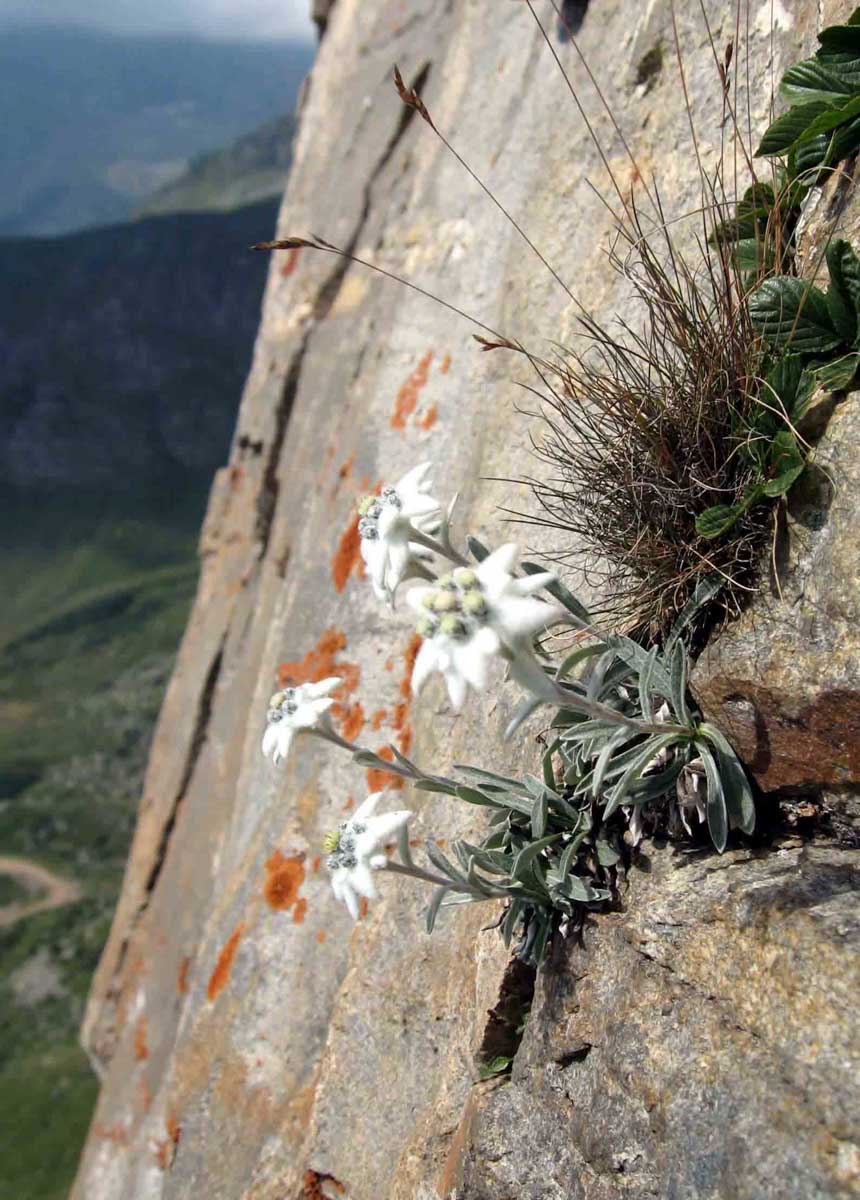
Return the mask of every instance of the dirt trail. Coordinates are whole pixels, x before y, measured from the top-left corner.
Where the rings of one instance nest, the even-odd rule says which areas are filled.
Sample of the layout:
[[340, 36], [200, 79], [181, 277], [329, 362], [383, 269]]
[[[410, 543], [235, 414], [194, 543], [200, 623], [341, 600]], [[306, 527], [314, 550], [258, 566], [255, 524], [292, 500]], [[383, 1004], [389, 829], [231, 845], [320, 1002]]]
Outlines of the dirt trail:
[[0, 907], [0, 928], [10, 926], [32, 915], [75, 902], [81, 898], [82, 890], [79, 884], [71, 879], [57, 875], [39, 864], [27, 859], [0, 855], [0, 874], [12, 876], [30, 892], [39, 893], [33, 900], [13, 903]]

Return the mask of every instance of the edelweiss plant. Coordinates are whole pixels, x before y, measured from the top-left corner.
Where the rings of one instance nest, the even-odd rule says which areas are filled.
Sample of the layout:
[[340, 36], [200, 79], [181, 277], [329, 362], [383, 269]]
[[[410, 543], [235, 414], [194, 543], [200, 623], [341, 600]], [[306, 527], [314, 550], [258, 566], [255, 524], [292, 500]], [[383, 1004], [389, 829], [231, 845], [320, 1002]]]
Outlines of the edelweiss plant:
[[[741, 765], [719, 731], [700, 720], [687, 695], [688, 658], [682, 634], [717, 584], [702, 585], [662, 647], [646, 650], [629, 637], [599, 632], [585, 608], [552, 574], [520, 560], [513, 543], [492, 551], [468, 537], [469, 558], [454, 547], [449, 533], [453, 502], [445, 513], [428, 492], [426, 463], [380, 494], [378, 509], [360, 500], [362, 519], [383, 526], [386, 498], [397, 497], [380, 537], [399, 548], [370, 583], [391, 608], [401, 578], [417, 566], [428, 583], [411, 589], [408, 597], [422, 641], [413, 669], [412, 690], [417, 695], [435, 671], [443, 676], [453, 709], [459, 712], [470, 691], [483, 693], [503, 667], [527, 695], [505, 733], [511, 737], [526, 718], [543, 705], [553, 709], [540, 774], [517, 780], [481, 767], [460, 765], [447, 774], [426, 772], [391, 746], [392, 762], [338, 735], [327, 716], [337, 678], [277, 693], [271, 698], [262, 751], [284, 759], [296, 732], [311, 733], [351, 752], [356, 763], [400, 776], [416, 788], [488, 809], [489, 825], [480, 845], [455, 840], [450, 858], [429, 840], [426, 867], [414, 862], [407, 837], [408, 810], [376, 813], [383, 794], [374, 793], [323, 842], [333, 891], [357, 920], [362, 900], [377, 897], [376, 879], [385, 872], [408, 876], [435, 888], [426, 917], [431, 931], [440, 909], [454, 904], [503, 901], [501, 934], [524, 961], [539, 964], [554, 934], [613, 897], [625, 843], [636, 844], [652, 822], [692, 834], [695, 822], [705, 824], [718, 851], [724, 849], [731, 827], [749, 833], [756, 822], [752, 794]], [[561, 662], [552, 662], [538, 642], [549, 629], [568, 628], [578, 644]], [[397, 842], [397, 858], [385, 852], [386, 843]]]

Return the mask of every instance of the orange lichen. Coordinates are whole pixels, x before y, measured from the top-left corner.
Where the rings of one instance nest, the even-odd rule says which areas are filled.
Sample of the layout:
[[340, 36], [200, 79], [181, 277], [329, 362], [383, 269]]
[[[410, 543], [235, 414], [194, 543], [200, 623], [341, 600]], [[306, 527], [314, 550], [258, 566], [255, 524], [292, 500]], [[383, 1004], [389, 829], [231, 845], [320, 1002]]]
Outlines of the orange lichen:
[[283, 687], [318, 681], [329, 676], [338, 676], [343, 680], [340, 686], [333, 694], [336, 702], [330, 711], [333, 719], [340, 723], [342, 729], [351, 719], [355, 705], [349, 702], [348, 697], [357, 689], [360, 678], [360, 669], [358, 665], [340, 660], [338, 656], [347, 644], [343, 632], [330, 628], [323, 633], [316, 646], [306, 654], [302, 661], [283, 663], [279, 669], [279, 685]]
[[348, 812], [354, 808], [355, 802], [353, 795], [348, 795], [346, 800], [343, 806], [343, 812]]
[[172, 1166], [181, 1137], [181, 1127], [172, 1115], [168, 1114], [165, 1123], [167, 1136], [155, 1142], [153, 1148], [157, 1164], [162, 1171], [167, 1171]]
[[440, 373], [444, 375], [448, 373], [451, 363], [451, 355], [446, 353], [439, 367]]
[[296, 902], [293, 914], [293, 923], [297, 925], [302, 923], [304, 921], [307, 911], [307, 901], [304, 897], [300, 897]]
[[[404, 779], [378, 768], [368, 768], [366, 772], [367, 789], [371, 793], [387, 789], [394, 790], [401, 790], [404, 785]], [[392, 762], [394, 757], [393, 752], [389, 746], [383, 746], [376, 751], [379, 757], [388, 762]]]
[[321, 857], [322, 856], [318, 855], [313, 858], [311, 865], [311, 869], [314, 875], [318, 874], [320, 868], [321, 862]]
[[354, 453], [338, 468], [336, 480], [332, 495], [335, 495], [344, 481], [350, 476], [355, 460], [356, 455]]
[[213, 1003], [228, 982], [239, 943], [245, 930], [245, 923], [240, 923], [234, 930], [220, 954], [207, 986], [207, 999]]
[[316, 932], [315, 938], [316, 942], [321, 945], [325, 942], [327, 936], [325, 930], [320, 930]]
[[103, 1140], [109, 1141], [118, 1146], [127, 1147], [129, 1143], [129, 1130], [125, 1125], [119, 1124], [108, 1125], [97, 1123], [93, 1126], [93, 1132], [95, 1136]]
[[278, 911], [287, 911], [298, 901], [300, 888], [305, 879], [304, 854], [286, 858], [277, 849], [265, 864], [267, 876], [263, 891], [264, 896], [271, 909]]
[[359, 514], [355, 512], [339, 541], [337, 550], [332, 558], [332, 579], [336, 592], [342, 593], [351, 575], [355, 573], [362, 577], [364, 573], [364, 564], [361, 554], [361, 538], [358, 530]]
[[139, 1080], [138, 1085], [140, 1104], [144, 1112], [148, 1112], [152, 1104], [153, 1097], [147, 1081], [145, 1077], [141, 1076]]
[[300, 248], [294, 247], [287, 252], [284, 262], [280, 269], [280, 273], [282, 277], [287, 278], [293, 274], [297, 266], [300, 253]]
[[147, 1035], [147, 1019], [145, 1015], [141, 1015], [136, 1024], [134, 1036], [134, 1051], [135, 1059], [139, 1062], [143, 1062], [148, 1058]]
[[427, 383], [430, 366], [435, 355], [430, 349], [422, 358], [417, 367], [398, 391], [394, 413], [391, 419], [391, 429], [405, 431], [408, 419], [415, 411], [420, 393]]
[[432, 429], [436, 423], [438, 418], [438, 409], [434, 403], [427, 411], [417, 422], [420, 429], [424, 431], [428, 431]]
[[346, 1192], [344, 1186], [335, 1177], [328, 1174], [322, 1174], [313, 1170], [308, 1170], [304, 1177], [300, 1200], [326, 1200], [331, 1193], [327, 1190], [323, 1191], [323, 1185], [332, 1190], [338, 1195], [342, 1195]]
[[188, 976], [190, 964], [190, 956], [185, 956], [180, 962], [177, 974], [177, 990], [180, 995], [185, 995], [188, 991]]
[[341, 723], [341, 728], [343, 736], [350, 741], [355, 741], [361, 733], [365, 724], [364, 712], [361, 704], [357, 701], [350, 709], [348, 714]]
[[371, 729], [378, 732], [387, 717], [387, 710], [383, 708], [376, 710], [371, 719]]
[[365, 897], [359, 897], [359, 912], [361, 921], [365, 919], [369, 910], [369, 904]]

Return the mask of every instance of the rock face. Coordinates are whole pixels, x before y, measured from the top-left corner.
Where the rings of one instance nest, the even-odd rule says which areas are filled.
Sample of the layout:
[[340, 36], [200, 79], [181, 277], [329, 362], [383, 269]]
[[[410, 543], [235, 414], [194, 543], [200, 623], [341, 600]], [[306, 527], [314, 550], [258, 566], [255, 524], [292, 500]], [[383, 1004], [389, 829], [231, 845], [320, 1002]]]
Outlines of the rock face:
[[[423, 762], [475, 761], [513, 771], [532, 768], [536, 747], [526, 734], [501, 756], [497, 739], [515, 699], [506, 692], [454, 719], [437, 691], [412, 707], [407, 684], [415, 645], [405, 617], [382, 615], [359, 577], [354, 495], [430, 457], [443, 490], [459, 489], [472, 532], [499, 541], [497, 505], [527, 505], [526, 489], [474, 481], [529, 473], [528, 429], [508, 358], [476, 353], [468, 322], [359, 268], [301, 249], [273, 260], [258, 340], [228, 467], [217, 474], [201, 539], [201, 588], [159, 722], [122, 898], [93, 988], [83, 1038], [105, 1081], [74, 1193], [76, 1200], [212, 1197], [216, 1200], [432, 1200], [676, 1197], [846, 1196], [860, 1185], [851, 1003], [856, 991], [856, 934], [851, 915], [852, 859], [827, 844], [683, 860], [658, 847], [631, 874], [624, 912], [596, 917], [543, 974], [510, 1082], [477, 1083], [478, 1066], [510, 1042], [529, 983], [512, 972], [486, 910], [457, 910], [429, 940], [419, 926], [424, 897], [396, 884], [354, 929], [332, 896], [318, 858], [322, 837], [377, 780], [310, 745], [278, 772], [259, 755], [266, 703], [279, 667], [294, 681], [336, 673], [346, 681], [335, 715], [342, 728], [374, 748], [392, 740]], [[624, 297], [605, 260], [609, 220], [589, 181], [606, 190], [602, 166], [528, 9], [518, 5], [337, 2], [310, 83], [279, 233], [317, 233], [418, 282], [497, 330], [536, 345], [573, 336], [574, 306], [425, 126], [400, 109], [389, 80], [395, 60], [446, 132], [591, 307], [609, 316]], [[698, 184], [665, 5], [591, 0], [578, 37], [644, 171], [656, 170], [674, 214], [697, 206]], [[767, 122], [769, 77], [813, 47], [820, 5], [761, 2], [751, 12], [749, 57], [754, 133]], [[686, 76], [703, 155], [717, 153], [721, 86], [698, 5], [677, 14]], [[414, 834], [449, 838], [476, 828], [474, 816], [435, 796], [403, 793], [416, 815]], [[618, 177], [626, 186], [634, 172], [569, 45], [561, 50]], [[707, 6], [718, 46], [735, 36], [734, 4]], [[825, 24], [850, 8], [836, 3], [821, 15]]]

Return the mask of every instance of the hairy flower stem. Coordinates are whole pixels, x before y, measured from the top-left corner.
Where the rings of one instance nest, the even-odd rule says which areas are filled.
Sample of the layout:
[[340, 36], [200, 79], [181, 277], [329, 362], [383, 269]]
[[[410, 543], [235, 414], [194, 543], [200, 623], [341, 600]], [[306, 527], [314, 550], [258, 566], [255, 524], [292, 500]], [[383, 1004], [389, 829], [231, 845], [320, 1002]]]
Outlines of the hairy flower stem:
[[389, 861], [380, 870], [408, 876], [438, 886], [442, 886], [448, 890], [468, 894], [480, 900], [487, 900], [503, 897], [507, 894], [501, 889], [493, 889], [490, 894], [463, 884], [459, 884], [448, 878], [428, 872], [415, 865], [407, 866], [395, 862]]
[[447, 537], [443, 540], [439, 540], [414, 528], [409, 536], [409, 540], [423, 546], [460, 567], [467, 567], [471, 565], [468, 559], [454, 549]]

